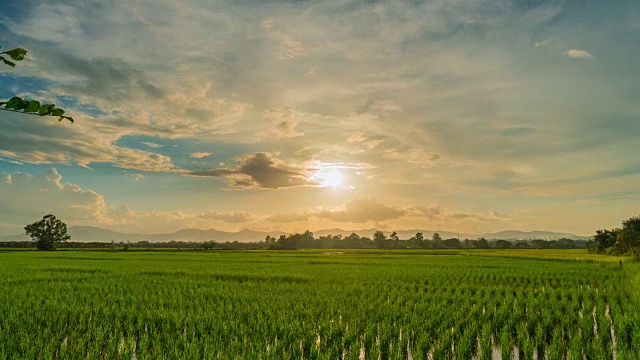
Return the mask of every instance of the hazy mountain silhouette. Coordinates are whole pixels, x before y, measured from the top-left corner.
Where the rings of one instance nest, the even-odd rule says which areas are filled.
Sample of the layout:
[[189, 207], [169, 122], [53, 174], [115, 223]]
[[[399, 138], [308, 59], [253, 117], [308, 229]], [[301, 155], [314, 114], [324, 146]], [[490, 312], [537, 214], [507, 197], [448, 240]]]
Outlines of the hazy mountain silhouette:
[[[232, 241], [247, 242], [255, 242], [264, 240], [267, 235], [277, 237], [282, 234], [289, 234], [283, 231], [273, 231], [269, 232], [255, 231], [245, 228], [237, 232], [229, 232], [213, 229], [183, 229], [169, 234], [128, 234], [90, 226], [71, 226], [68, 231], [71, 237], [71, 241], [86, 242], [124, 242], [128, 241], [135, 242], [142, 241], [157, 242], [180, 241], [197, 242], [213, 240], [220, 242]], [[506, 230], [501, 232], [476, 234], [460, 233], [460, 239], [476, 239], [482, 237], [489, 239], [503, 239], [507, 240], [522, 239], [543, 239], [552, 240], [561, 238], [580, 239], [589, 239], [590, 237], [579, 236], [575, 234], [544, 231], [529, 231]], [[335, 228], [313, 231], [315, 238], [330, 235], [340, 235], [344, 237], [356, 232], [359, 236], [371, 238], [377, 229], [347, 230]], [[397, 230], [400, 239], [409, 239], [418, 232], [422, 232], [425, 239], [430, 239], [435, 232], [439, 233], [443, 239], [458, 237], [457, 233], [449, 231], [425, 230], [413, 229], [409, 230]], [[30, 239], [26, 234], [0, 237], [0, 241], [25, 241]], [[386, 231], [385, 234], [389, 235], [392, 232]]]

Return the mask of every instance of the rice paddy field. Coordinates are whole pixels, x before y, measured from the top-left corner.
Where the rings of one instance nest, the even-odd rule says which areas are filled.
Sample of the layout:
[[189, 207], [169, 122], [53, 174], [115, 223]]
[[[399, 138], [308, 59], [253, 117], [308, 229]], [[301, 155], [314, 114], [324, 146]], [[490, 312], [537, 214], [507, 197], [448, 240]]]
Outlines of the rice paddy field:
[[342, 252], [338, 250], [323, 252], [226, 252], [222, 251], [200, 252], [0, 251], [0, 359], [404, 359], [640, 359], [639, 265], [626, 261], [621, 269], [617, 258], [587, 256], [585, 250], [545, 251], [399, 252]]

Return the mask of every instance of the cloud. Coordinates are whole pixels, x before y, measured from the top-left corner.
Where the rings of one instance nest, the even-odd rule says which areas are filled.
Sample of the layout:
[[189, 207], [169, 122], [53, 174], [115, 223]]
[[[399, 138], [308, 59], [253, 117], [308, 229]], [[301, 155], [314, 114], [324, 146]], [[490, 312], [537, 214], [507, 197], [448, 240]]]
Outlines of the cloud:
[[[70, 183], [64, 183], [60, 174], [54, 167], [41, 174], [33, 175], [22, 173], [0, 173], [0, 204], [13, 204], [9, 207], [5, 206], [0, 208], [0, 218], [13, 229], [19, 229], [26, 224], [34, 221], [49, 213], [53, 214], [69, 225], [84, 225], [109, 227], [122, 231], [124, 227], [131, 231], [150, 231], [154, 232], [192, 227], [210, 228], [212, 224], [226, 223], [231, 224], [248, 223], [257, 220], [257, 215], [248, 212], [238, 211], [225, 212], [217, 210], [198, 212], [189, 212], [171, 211], [165, 212], [132, 210], [126, 205], [111, 205], [106, 202], [104, 196], [97, 192], [85, 189]], [[137, 179], [139, 174], [130, 175]]]
[[357, 199], [345, 205], [344, 209], [332, 210], [325, 210], [314, 214], [314, 216], [331, 220], [338, 222], [348, 222], [361, 223], [369, 221], [382, 221], [401, 218], [405, 214], [404, 210], [382, 204], [372, 199]]
[[592, 59], [593, 55], [586, 51], [585, 50], [571, 49], [572, 50], [564, 51], [563, 55], [571, 58], [582, 59]]
[[358, 132], [353, 134], [347, 138], [347, 141], [351, 143], [354, 142], [362, 142], [366, 140], [366, 137], [364, 133], [362, 132]]
[[403, 159], [410, 163], [417, 164], [424, 168], [428, 168], [436, 166], [436, 162], [440, 159], [440, 155], [435, 153], [428, 152], [425, 150], [420, 148], [416, 148], [410, 149], [405, 152], [401, 152], [395, 148], [389, 148], [384, 151], [382, 155], [384, 158], [389, 159], [396, 160]]
[[164, 147], [164, 145], [151, 142], [140, 142], [143, 144], [151, 148], [157, 149], [155, 148], [160, 148]]
[[322, 208], [309, 209], [299, 212], [277, 213], [264, 219], [267, 223], [294, 223], [298, 222], [305, 223], [316, 220], [326, 220], [339, 223], [364, 223], [368, 222], [373, 224], [383, 222], [409, 223], [424, 226], [425, 220], [437, 225], [466, 224], [475, 223], [484, 224], [511, 221], [515, 219], [492, 209], [486, 212], [464, 211], [433, 205], [414, 205], [404, 206], [393, 204], [384, 204], [374, 199], [368, 198], [353, 199], [341, 207], [332, 209]]
[[190, 154], [190, 158], [195, 158], [200, 159], [208, 157], [214, 154], [210, 153], [211, 152], [195, 152]]
[[549, 43], [548, 42], [547, 40], [543, 40], [543, 41], [536, 42], [534, 45], [535, 48], [540, 48], [545, 46]]
[[300, 222], [312, 219], [324, 219], [336, 222], [341, 222], [362, 223], [371, 221], [374, 222], [397, 219], [405, 215], [406, 211], [397, 207], [384, 205], [372, 199], [356, 199], [344, 205], [342, 208], [332, 209], [325, 209], [325, 208], [309, 210], [299, 213], [278, 213], [266, 218], [265, 221], [279, 223]]
[[[587, 175], [592, 164], [581, 159], [599, 155], [597, 163], [634, 163], [637, 118], [636, 83], [621, 75], [634, 69], [637, 49], [622, 45], [620, 35], [638, 28], [635, 18], [618, 14], [633, 14], [638, 6], [629, 2], [610, 11], [597, 11], [600, 5], [583, 9], [575, 2], [463, 0], [454, 2], [414, 1], [289, 1], [248, 5], [244, 2], [135, 2], [115, 0], [108, 7], [96, 2], [37, 2], [15, 17], [0, 19], [9, 39], [30, 50], [27, 59], [0, 79], [0, 87], [62, 105], [78, 121], [72, 126], [46, 123], [46, 119], [2, 114], [0, 148], [6, 160], [39, 164], [108, 164], [127, 169], [169, 172], [179, 170], [175, 164], [194, 164], [183, 154], [166, 147], [162, 155], [140, 144], [140, 139], [179, 140], [184, 149], [215, 149], [217, 168], [210, 174], [227, 180], [232, 188], [287, 188], [287, 176], [300, 183], [309, 182], [307, 161], [367, 163], [377, 167], [358, 177], [358, 196], [382, 193], [390, 199], [418, 198], [473, 207], [494, 198], [485, 194], [502, 193], [500, 201], [526, 205], [531, 200], [517, 191], [540, 180], [558, 196], [576, 186], [569, 184], [561, 190], [552, 185], [568, 173]], [[589, 51], [607, 54], [614, 48], [617, 55], [587, 75], [581, 67], [569, 67], [532, 46], [558, 49], [556, 56], [586, 55], [566, 44], [577, 39], [589, 39]], [[295, 163], [262, 164], [262, 170], [243, 169], [229, 158], [262, 150], [271, 152], [276, 159], [295, 159]], [[529, 176], [490, 171], [516, 164], [529, 165], [537, 171]], [[583, 186], [580, 197], [597, 197], [599, 184]], [[322, 189], [296, 189], [310, 198], [319, 197]], [[190, 188], [195, 179], [184, 178], [185, 183], [172, 189]], [[179, 202], [178, 190], [162, 194]], [[596, 29], [583, 26], [591, 19], [602, 25]], [[251, 206], [255, 199], [247, 197], [238, 206]], [[286, 211], [293, 199], [273, 211]], [[295, 150], [310, 148], [293, 157]], [[215, 198], [218, 188], [207, 192]], [[472, 179], [486, 184], [471, 184]]]
[[36, 164], [76, 164], [83, 167], [89, 167], [94, 163], [111, 163], [120, 168], [158, 172], [171, 172], [177, 170], [171, 158], [161, 154], [115, 145], [115, 138], [96, 130], [93, 124], [82, 119], [72, 125], [58, 122], [49, 118], [9, 113], [0, 117], [0, 126], [11, 129], [10, 133], [6, 131], [0, 132], [0, 156], [27, 163]]
[[19, 161], [7, 159], [0, 157], [0, 161], [16, 165], [23, 165], [23, 163]]
[[393, 101], [389, 100], [376, 100], [378, 101], [374, 101], [371, 105], [371, 108], [376, 111], [398, 112], [404, 111], [403, 110], [403, 108], [397, 103]]
[[612, 203], [619, 202], [636, 201], [640, 200], [640, 194], [633, 194], [629, 195], [617, 196], [586, 199], [577, 200], [576, 203], [579, 204], [593, 204]]
[[301, 222], [305, 222], [309, 220], [313, 215], [305, 212], [301, 213], [277, 213], [273, 215], [266, 217], [264, 220], [269, 223], [282, 223]]
[[385, 140], [381, 139], [376, 139], [374, 140], [366, 141], [364, 144], [365, 148], [368, 150], [374, 149], [375, 148], [379, 145], [385, 142]]
[[296, 130], [296, 126], [298, 123], [298, 118], [301, 114], [291, 109], [268, 109], [263, 112], [263, 117], [272, 124], [272, 128], [268, 132], [264, 134], [264, 139], [273, 140], [283, 138], [290, 138], [303, 136], [305, 134]]
[[424, 168], [429, 168], [435, 166], [437, 161], [440, 159], [440, 155], [433, 153], [428, 152], [423, 149], [418, 148], [414, 148], [409, 151], [408, 156], [408, 162], [418, 164]]
[[211, 228], [213, 223], [243, 224], [252, 222], [257, 219], [257, 216], [248, 212], [240, 212], [208, 211], [204, 212], [158, 211], [136, 211], [132, 210], [126, 205], [109, 207], [103, 212], [102, 217], [97, 220], [98, 225], [118, 228], [123, 226], [156, 232], [158, 228], [163, 227], [172, 229], [193, 228]]
[[256, 215], [246, 212], [225, 212], [211, 211], [198, 214], [197, 216], [199, 219], [212, 220], [216, 220], [223, 221], [229, 223], [246, 223], [251, 222], [257, 219]]
[[354, 153], [362, 153], [366, 151], [372, 150], [376, 148], [381, 144], [385, 143], [385, 139], [379, 137], [372, 139], [367, 138], [363, 132], [357, 132], [350, 135], [347, 139], [348, 143], [356, 144], [360, 144], [360, 149], [354, 151]]
[[227, 179], [229, 187], [233, 189], [248, 189], [252, 188], [275, 189], [290, 187], [317, 185], [317, 184], [308, 180], [300, 167], [292, 166], [286, 164], [271, 153], [256, 153], [239, 157], [235, 159], [239, 164], [235, 167], [218, 168], [210, 170], [188, 172], [187, 175], [202, 177], [219, 177]]
[[511, 219], [507, 215], [499, 213], [497, 210], [492, 209], [485, 213], [470, 211], [462, 211], [448, 208], [444, 208], [434, 205], [415, 205], [407, 208], [407, 213], [415, 217], [425, 217], [430, 220], [438, 222], [453, 222], [463, 220], [469, 221], [492, 222]]
[[22, 173], [2, 174], [4, 179], [0, 178], [0, 203], [12, 205], [0, 207], [0, 217], [3, 221], [15, 224], [24, 224], [32, 222], [47, 214], [52, 213], [64, 221], [83, 222], [94, 221], [100, 217], [106, 206], [103, 196], [93, 190], [85, 190], [75, 185], [62, 182], [62, 177], [54, 167], [41, 174], [33, 175]]
[[151, 83], [148, 77], [143, 71], [134, 68], [123, 60], [111, 57], [81, 58], [62, 51], [54, 57], [47, 59], [47, 66], [58, 72], [67, 74], [61, 79], [65, 82], [60, 82], [58, 87], [64, 90], [64, 94], [81, 94], [86, 97], [97, 97], [103, 100], [111, 102], [131, 101], [148, 98], [159, 98], [163, 97], [163, 91], [157, 86]]

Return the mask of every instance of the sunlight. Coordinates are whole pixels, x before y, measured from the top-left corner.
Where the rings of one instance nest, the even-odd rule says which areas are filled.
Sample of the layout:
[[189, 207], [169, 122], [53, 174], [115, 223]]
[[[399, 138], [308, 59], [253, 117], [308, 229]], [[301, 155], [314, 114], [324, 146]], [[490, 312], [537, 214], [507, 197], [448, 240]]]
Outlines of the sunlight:
[[326, 172], [322, 184], [324, 187], [328, 187], [337, 188], [342, 186], [344, 181], [344, 179], [342, 173], [335, 169], [331, 169]]
[[351, 175], [358, 164], [327, 162], [317, 161], [309, 165], [309, 171], [310, 169], [308, 180], [317, 186], [323, 188], [328, 188], [336, 190], [349, 190], [354, 189], [357, 187], [352, 183], [353, 179]]

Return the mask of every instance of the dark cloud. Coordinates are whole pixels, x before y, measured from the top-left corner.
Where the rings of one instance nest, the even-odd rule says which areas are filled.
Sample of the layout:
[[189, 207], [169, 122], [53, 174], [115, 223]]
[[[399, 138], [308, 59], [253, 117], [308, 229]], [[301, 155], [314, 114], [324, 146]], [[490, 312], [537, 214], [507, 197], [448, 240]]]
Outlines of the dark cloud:
[[299, 168], [297, 169], [286, 164], [270, 153], [258, 153], [247, 155], [237, 158], [239, 165], [235, 167], [219, 168], [202, 171], [193, 171], [186, 174], [193, 176], [226, 178], [229, 182], [229, 187], [238, 189], [249, 188], [258, 188], [275, 189], [289, 187], [311, 185], [317, 185], [316, 183], [309, 181]]
[[63, 52], [52, 52], [43, 54], [50, 67], [63, 76], [69, 75], [74, 79], [57, 86], [69, 94], [80, 94], [92, 96], [102, 100], [111, 101], [143, 98], [145, 95], [152, 98], [159, 98], [164, 94], [159, 87], [151, 83], [143, 71], [134, 68], [125, 62], [119, 59], [104, 57], [83, 59]]

